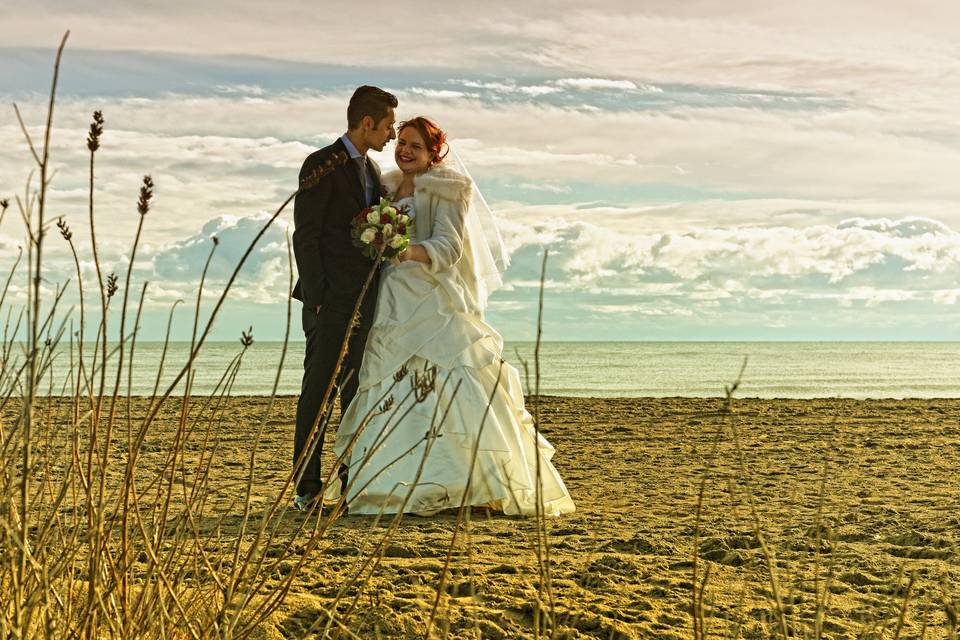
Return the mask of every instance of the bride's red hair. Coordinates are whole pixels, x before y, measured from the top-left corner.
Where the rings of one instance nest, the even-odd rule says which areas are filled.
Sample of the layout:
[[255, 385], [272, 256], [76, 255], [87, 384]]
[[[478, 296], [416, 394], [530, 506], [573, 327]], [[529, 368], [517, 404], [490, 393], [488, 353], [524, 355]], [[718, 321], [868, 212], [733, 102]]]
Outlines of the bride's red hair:
[[419, 133], [432, 157], [431, 165], [438, 163], [444, 159], [449, 151], [449, 146], [445, 151], [443, 148], [446, 144], [446, 135], [444, 131], [440, 129], [438, 125], [428, 118], [421, 116], [420, 116], [401, 122], [398, 129], [398, 134], [408, 127], [412, 127]]

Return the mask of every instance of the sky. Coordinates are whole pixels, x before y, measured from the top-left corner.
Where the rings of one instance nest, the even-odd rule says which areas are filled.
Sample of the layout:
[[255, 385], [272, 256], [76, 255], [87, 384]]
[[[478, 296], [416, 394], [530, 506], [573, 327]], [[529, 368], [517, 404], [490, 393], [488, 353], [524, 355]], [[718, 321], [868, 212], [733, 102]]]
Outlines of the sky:
[[[136, 225], [136, 200], [142, 175], [151, 174], [157, 191], [134, 264], [132, 297], [146, 286], [142, 336], [161, 339], [174, 301], [184, 301], [175, 314], [174, 337], [188, 337], [202, 268], [216, 235], [218, 239], [201, 307], [213, 299], [258, 229], [294, 189], [302, 158], [344, 132], [347, 99], [358, 84], [376, 84], [398, 95], [400, 118], [429, 114], [444, 128], [495, 212], [513, 260], [504, 287], [492, 297], [487, 319], [510, 341], [534, 337], [542, 251], [549, 248], [543, 338], [556, 340], [960, 340], [960, 26], [960, 4], [946, 1], [816, 0], [795, 4], [722, 1], [450, 3], [439, 10], [435, 2], [162, 2], [0, 1], [5, 27], [0, 53], [0, 198], [21, 196], [33, 166], [11, 103], [17, 103], [32, 135], [41, 136], [55, 48], [64, 30], [71, 29], [62, 67], [51, 149], [55, 170], [47, 217], [63, 216], [74, 233], [88, 290], [95, 277], [89, 249], [86, 132], [93, 109], [102, 109], [106, 124], [96, 168], [97, 236], [105, 268], [125, 276]], [[215, 325], [214, 338], [233, 339], [251, 325], [258, 340], [284, 337], [290, 271], [286, 238], [292, 231], [292, 211], [286, 211], [255, 248]], [[54, 230], [45, 240], [47, 293], [74, 274], [69, 250]], [[15, 202], [0, 223], [0, 272], [8, 273], [25, 238]], [[16, 277], [6, 305], [22, 302], [27, 279]], [[391, 148], [373, 156], [385, 170], [392, 166]], [[72, 284], [63, 300], [77, 303]]]

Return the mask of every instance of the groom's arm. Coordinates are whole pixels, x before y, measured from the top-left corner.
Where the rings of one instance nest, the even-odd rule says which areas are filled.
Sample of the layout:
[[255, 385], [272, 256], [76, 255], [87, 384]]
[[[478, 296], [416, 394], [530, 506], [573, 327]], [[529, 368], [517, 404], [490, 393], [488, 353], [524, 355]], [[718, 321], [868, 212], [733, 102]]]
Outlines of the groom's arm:
[[[299, 276], [303, 303], [306, 309], [317, 309], [322, 303], [322, 296], [326, 280], [321, 254], [320, 244], [332, 189], [332, 175], [327, 175], [320, 179], [316, 186], [300, 193], [296, 196], [294, 204], [294, 221], [293, 248]], [[318, 154], [312, 154], [304, 162], [299, 175], [300, 184], [307, 177], [321, 164]]]

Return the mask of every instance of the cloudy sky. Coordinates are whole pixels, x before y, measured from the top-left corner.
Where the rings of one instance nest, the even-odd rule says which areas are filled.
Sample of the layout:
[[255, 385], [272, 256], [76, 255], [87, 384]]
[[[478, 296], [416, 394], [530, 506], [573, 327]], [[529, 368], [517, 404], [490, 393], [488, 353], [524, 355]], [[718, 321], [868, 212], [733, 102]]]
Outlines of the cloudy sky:
[[[93, 109], [103, 109], [107, 128], [97, 160], [97, 229], [107, 267], [123, 275], [137, 219], [136, 197], [142, 175], [153, 175], [157, 194], [135, 270], [137, 289], [149, 280], [144, 327], [147, 337], [161, 337], [171, 303], [196, 296], [198, 274], [217, 235], [210, 290], [214, 292], [263, 221], [294, 188], [301, 160], [344, 130], [346, 101], [357, 84], [375, 83], [398, 94], [401, 117], [430, 114], [447, 130], [500, 219], [513, 259], [507, 286], [493, 297], [489, 317], [508, 340], [532, 337], [541, 251], [548, 246], [547, 340], [960, 339], [960, 5], [952, 1], [814, 0], [794, 5], [740, 1], [557, 2], [498, 3], [437, 3], [166, 2], [3, 1], [4, 28], [0, 62], [0, 198], [22, 194], [32, 163], [10, 103], [18, 103], [33, 134], [41, 132], [54, 46], [69, 27], [52, 149], [56, 169], [48, 213], [66, 217], [91, 275], [86, 212], [86, 131]], [[250, 324], [260, 339], [282, 338], [288, 280], [286, 237], [293, 219], [287, 213], [258, 246], [216, 328], [215, 337], [231, 340]], [[15, 204], [0, 225], [0, 269], [7, 273], [23, 240]], [[70, 277], [72, 267], [62, 239], [48, 235], [49, 288]], [[181, 338], [190, 327], [185, 313], [176, 330]], [[388, 152], [376, 156], [385, 169], [393, 162]], [[19, 278], [11, 295], [22, 296], [24, 281]]]

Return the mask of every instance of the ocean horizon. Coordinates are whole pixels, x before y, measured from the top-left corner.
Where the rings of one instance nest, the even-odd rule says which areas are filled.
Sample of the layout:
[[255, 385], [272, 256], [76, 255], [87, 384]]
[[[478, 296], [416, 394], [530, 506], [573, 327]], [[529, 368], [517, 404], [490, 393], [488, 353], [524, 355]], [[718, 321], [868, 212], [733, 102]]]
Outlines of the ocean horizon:
[[[725, 386], [732, 384], [744, 368], [736, 397], [775, 398], [960, 398], [960, 342], [934, 342], [686, 341], [664, 342], [633, 341], [541, 342], [540, 357], [540, 394], [583, 397], [723, 397]], [[241, 396], [269, 395], [276, 381], [278, 396], [299, 394], [303, 351], [303, 341], [291, 341], [277, 382], [283, 342], [255, 342], [245, 353], [231, 385], [230, 394]], [[126, 368], [119, 392], [150, 396], [156, 386], [163, 393], [187, 360], [190, 342], [170, 342], [158, 386], [157, 375], [164, 343], [143, 341], [136, 343], [132, 378]], [[193, 394], [212, 394], [242, 349], [238, 341], [205, 343], [194, 369]], [[504, 359], [519, 370], [527, 393], [535, 392], [534, 342], [505, 342]], [[70, 353], [66, 348], [60, 349], [43, 380], [42, 393], [61, 394], [68, 379]], [[108, 367], [108, 389], [112, 391], [116, 364]], [[183, 380], [174, 392], [183, 393]]]

